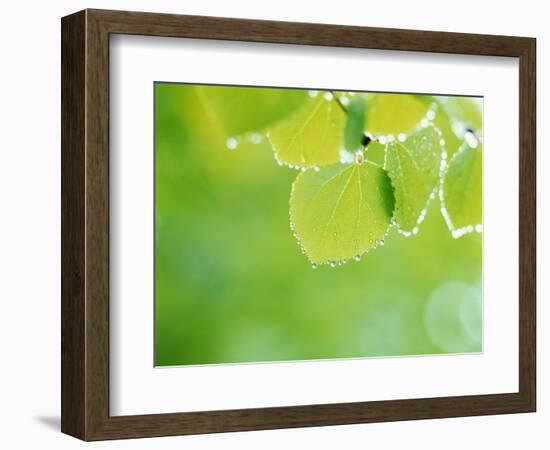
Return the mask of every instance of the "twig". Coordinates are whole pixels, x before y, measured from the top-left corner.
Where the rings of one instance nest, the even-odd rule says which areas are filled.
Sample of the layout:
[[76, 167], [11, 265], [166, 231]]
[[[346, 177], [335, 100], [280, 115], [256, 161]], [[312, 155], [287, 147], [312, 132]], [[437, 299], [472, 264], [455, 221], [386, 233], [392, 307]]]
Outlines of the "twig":
[[337, 103], [345, 114], [348, 112], [346, 106], [342, 103], [340, 98], [339, 97], [333, 90], [329, 91], [333, 96]]

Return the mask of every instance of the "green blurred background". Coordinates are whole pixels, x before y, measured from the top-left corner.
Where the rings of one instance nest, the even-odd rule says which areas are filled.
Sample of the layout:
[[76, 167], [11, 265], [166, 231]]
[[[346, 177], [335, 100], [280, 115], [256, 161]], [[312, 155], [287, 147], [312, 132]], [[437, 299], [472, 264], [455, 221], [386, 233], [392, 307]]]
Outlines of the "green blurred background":
[[[235, 149], [228, 149], [228, 134], [193, 85], [155, 83], [155, 199], [156, 203], [155, 304], [156, 366], [340, 358], [473, 352], [482, 351], [481, 247], [482, 235], [475, 233], [453, 240], [439, 211], [438, 200], [433, 201], [417, 236], [405, 237], [392, 228], [383, 246], [365, 255], [360, 261], [333, 268], [324, 265], [315, 270], [300, 251], [289, 227], [289, 194], [298, 171], [277, 165], [270, 145], [263, 134], [255, 134], [239, 140]], [[255, 89], [249, 89], [247, 99], [253, 101]], [[456, 137], [445, 135], [447, 142], [457, 142]]]

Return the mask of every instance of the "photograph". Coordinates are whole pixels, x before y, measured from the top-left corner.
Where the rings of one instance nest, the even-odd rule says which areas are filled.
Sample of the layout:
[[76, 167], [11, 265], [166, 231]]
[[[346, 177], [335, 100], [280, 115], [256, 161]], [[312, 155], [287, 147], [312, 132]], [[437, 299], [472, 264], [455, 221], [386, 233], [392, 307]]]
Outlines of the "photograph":
[[550, 418], [550, 389], [542, 389], [550, 364], [544, 298], [550, 296], [550, 239], [544, 239], [550, 224], [544, 193], [550, 193], [550, 153], [538, 148], [549, 148], [550, 92], [550, 60], [550, 27], [541, 2], [527, 0], [514, 9], [471, 0], [448, 6], [434, 0], [359, 3], [355, 1], [322, 2], [222, 0], [134, 2], [119, 0], [28, 2], [7, 2], [2, 11], [3, 159], [2, 283], [3, 314], [2, 429], [0, 448], [76, 450], [97, 441], [97, 450], [400, 449], [444, 450], [511, 449], [547, 450]]
[[351, 91], [341, 89], [190, 84], [176, 81], [154, 81], [154, 224], [154, 363], [156, 367], [436, 355], [483, 353], [483, 226], [482, 213], [483, 97], [426, 93]]

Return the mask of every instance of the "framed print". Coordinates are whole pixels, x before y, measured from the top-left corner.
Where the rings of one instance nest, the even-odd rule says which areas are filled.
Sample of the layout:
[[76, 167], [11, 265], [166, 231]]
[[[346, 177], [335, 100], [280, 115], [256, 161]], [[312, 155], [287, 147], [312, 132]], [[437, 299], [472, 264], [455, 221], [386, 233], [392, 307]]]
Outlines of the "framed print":
[[528, 38], [95, 10], [87, 10], [62, 18], [62, 431], [84, 441], [510, 413], [535, 411], [536, 350], [535, 333], [535, 171], [535, 39]]

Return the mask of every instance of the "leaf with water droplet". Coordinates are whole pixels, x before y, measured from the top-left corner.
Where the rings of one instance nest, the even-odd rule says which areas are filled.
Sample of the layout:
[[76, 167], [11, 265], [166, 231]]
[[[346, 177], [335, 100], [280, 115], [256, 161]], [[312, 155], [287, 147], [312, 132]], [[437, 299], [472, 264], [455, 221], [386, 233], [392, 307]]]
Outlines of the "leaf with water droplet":
[[473, 131], [480, 132], [482, 127], [482, 99], [474, 97], [436, 96], [435, 98], [440, 106], [443, 108], [452, 119], [463, 123], [467, 127], [472, 129]]
[[333, 164], [339, 160], [339, 153], [342, 141], [342, 132], [345, 118], [345, 114], [334, 100], [326, 100], [323, 95], [319, 95], [312, 99], [301, 109], [284, 121], [270, 129], [267, 134], [278, 160], [286, 164], [302, 167], [323, 166]]
[[213, 120], [221, 125], [227, 136], [237, 136], [245, 133], [261, 131], [286, 118], [305, 104], [309, 98], [306, 90], [267, 88], [224, 86], [205, 86], [196, 86], [198, 96], [202, 101]]
[[388, 176], [385, 170], [371, 163], [365, 162], [361, 164], [342, 165], [337, 164], [323, 168], [318, 172], [310, 171], [300, 173], [294, 182], [290, 200], [290, 215], [296, 234], [310, 261], [317, 264], [329, 263], [333, 261], [340, 261], [354, 257], [370, 250], [383, 238], [390, 223], [394, 206], [393, 190]]
[[441, 159], [441, 152], [440, 137], [437, 129], [432, 126], [419, 128], [408, 136], [404, 142], [397, 140], [387, 145], [386, 166], [394, 189], [396, 202], [395, 206], [394, 219], [402, 231], [412, 232], [417, 223], [432, 193], [439, 183], [439, 174]]
[[475, 226], [482, 223], [482, 145], [480, 142], [474, 149], [465, 142], [451, 159], [447, 170], [444, 176], [442, 189], [444, 205], [446, 209], [451, 222], [450, 226], [454, 229], [462, 228], [471, 225]]
[[435, 118], [433, 119], [433, 123], [442, 133], [442, 138], [444, 142], [444, 146], [448, 154], [452, 156], [462, 143], [462, 139], [458, 138], [452, 129], [452, 121], [446, 108], [444, 108], [442, 102], [444, 102], [446, 97], [442, 96], [414, 95], [416, 99], [423, 102], [427, 107], [434, 110], [435, 114]]
[[418, 99], [414, 95], [398, 94], [376, 94], [367, 102], [368, 113], [365, 124], [366, 130], [374, 134], [380, 135], [397, 134], [401, 132], [407, 132], [414, 129], [426, 114], [430, 106]]
[[362, 143], [364, 126], [366, 114], [366, 103], [364, 98], [361, 95], [353, 97], [347, 108], [347, 114], [344, 131], [344, 148], [349, 151], [354, 152], [360, 148]]

